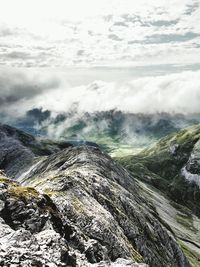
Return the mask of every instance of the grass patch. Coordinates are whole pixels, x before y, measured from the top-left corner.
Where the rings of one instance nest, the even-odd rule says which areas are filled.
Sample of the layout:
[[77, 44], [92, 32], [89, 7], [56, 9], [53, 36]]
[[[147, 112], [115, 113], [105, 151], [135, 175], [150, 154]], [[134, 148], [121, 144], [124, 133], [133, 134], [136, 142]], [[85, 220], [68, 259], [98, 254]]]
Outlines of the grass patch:
[[37, 190], [32, 187], [29, 187], [21, 186], [16, 182], [12, 180], [7, 178], [4, 176], [0, 175], [0, 183], [3, 183], [7, 185], [8, 187], [8, 194], [12, 197], [17, 199], [28, 200], [39, 197], [39, 192], [38, 194]]
[[15, 198], [20, 199], [26, 199], [31, 200], [29, 199], [37, 198], [39, 197], [39, 193], [33, 188], [31, 187], [27, 187], [19, 186], [15, 184], [8, 188], [8, 191], [9, 195], [10, 195]]

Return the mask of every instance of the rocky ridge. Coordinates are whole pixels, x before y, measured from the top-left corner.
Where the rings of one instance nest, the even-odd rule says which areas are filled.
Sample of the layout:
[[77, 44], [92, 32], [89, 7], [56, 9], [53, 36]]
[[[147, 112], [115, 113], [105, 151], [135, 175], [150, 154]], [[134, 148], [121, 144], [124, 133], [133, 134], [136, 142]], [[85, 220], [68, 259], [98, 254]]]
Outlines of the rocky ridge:
[[97, 258], [89, 259], [94, 262], [103, 260], [105, 256], [112, 261], [122, 258], [131, 258], [138, 262], [146, 262], [153, 266], [167, 266], [173, 263], [176, 266], [187, 266], [187, 262], [184, 257], [179, 247], [174, 240], [173, 236], [159, 221], [155, 208], [143, 198], [138, 184], [126, 171], [108, 156], [97, 148], [85, 146], [80, 147], [73, 147], [62, 151], [52, 155], [38, 164], [36, 168], [31, 170], [29, 174], [21, 180], [21, 184], [30, 185], [49, 194], [64, 217], [69, 218], [72, 224], [79, 228], [83, 235], [90, 239], [97, 240], [98, 254]]
[[[94, 257], [94, 253], [98, 254], [98, 246], [96, 240], [86, 240], [80, 231], [76, 227], [72, 226], [70, 222], [62, 217], [62, 215], [48, 195], [42, 194], [31, 187], [24, 187], [1, 175], [0, 178], [0, 225], [1, 229], [0, 238], [0, 266], [47, 266], [51, 267], [56, 266], [108, 266], [110, 263], [108, 258], [103, 262], [94, 265], [89, 263], [87, 257]], [[133, 261], [124, 259], [117, 259], [116, 265], [123, 266], [148, 266], [144, 264], [134, 264]], [[79, 251], [82, 245], [82, 253]]]
[[[153, 203], [147, 198], [143, 188], [127, 171], [98, 148], [87, 146], [81, 146], [67, 148], [47, 156], [41, 158], [34, 167], [31, 163], [25, 174], [18, 175], [21, 165], [15, 164], [17, 181], [8, 179], [2, 174], [0, 178], [0, 222], [2, 230], [0, 236], [0, 266], [89, 266], [153, 266], [165, 267], [169, 266], [186, 267], [190, 265], [179, 245], [172, 230], [160, 217]], [[4, 147], [6, 146], [4, 138]]]

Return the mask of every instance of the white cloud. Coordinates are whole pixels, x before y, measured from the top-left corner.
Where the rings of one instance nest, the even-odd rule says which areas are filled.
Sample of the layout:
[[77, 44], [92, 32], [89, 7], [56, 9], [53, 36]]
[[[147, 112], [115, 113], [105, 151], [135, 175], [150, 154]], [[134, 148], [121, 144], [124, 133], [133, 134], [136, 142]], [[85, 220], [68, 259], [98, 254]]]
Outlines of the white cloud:
[[46, 75], [44, 72], [42, 75], [37, 72], [31, 72], [13, 69], [1, 68], [0, 71], [0, 110], [9, 114], [16, 116], [23, 114], [26, 108], [26, 102], [30, 102], [31, 105], [32, 100], [36, 98], [39, 94], [41, 98], [44, 92], [49, 92], [54, 89], [58, 88], [60, 85], [60, 80], [51, 74]]
[[[74, 70], [71, 74], [64, 70], [60, 71], [52, 70], [48, 72], [42, 72], [38, 70], [32, 71], [25, 70], [25, 71], [2, 72], [0, 76], [0, 89], [1, 111], [16, 115], [21, 115], [28, 110], [34, 108], [42, 108], [45, 110], [49, 110], [56, 114], [69, 111], [75, 108], [79, 113], [86, 112], [105, 111], [113, 109], [134, 113], [155, 113], [159, 112], [178, 113], [200, 113], [200, 108], [199, 104], [200, 100], [200, 71], [185, 71], [180, 73], [157, 76], [152, 76], [132, 79], [130, 74], [128, 81], [119, 80], [117, 81], [95, 81], [91, 78], [92, 82], [84, 85], [78, 85], [84, 83], [81, 81], [76, 85], [72, 83], [77, 80], [81, 74], [81, 70]], [[120, 72], [116, 70], [113, 74], [119, 75]], [[85, 75], [82, 73], [83, 79]], [[105, 68], [104, 73], [107, 71]]]
[[118, 83], [110, 82], [111, 83], [97, 81], [87, 86], [82, 86], [63, 89], [64, 88], [60, 88], [56, 91], [53, 91], [45, 97], [37, 99], [37, 103], [45, 109], [52, 109], [58, 112], [69, 110], [73, 104], [77, 104], [77, 109], [81, 112], [88, 112], [101, 111], [115, 109], [135, 113], [143, 112], [144, 113], [169, 112], [180, 113], [200, 113], [200, 108], [199, 104], [200, 100], [200, 79], [199, 81], [200, 71], [196, 72], [185, 72], [177, 74], [172, 74], [163, 76], [139, 78], [132, 81], [119, 84]]

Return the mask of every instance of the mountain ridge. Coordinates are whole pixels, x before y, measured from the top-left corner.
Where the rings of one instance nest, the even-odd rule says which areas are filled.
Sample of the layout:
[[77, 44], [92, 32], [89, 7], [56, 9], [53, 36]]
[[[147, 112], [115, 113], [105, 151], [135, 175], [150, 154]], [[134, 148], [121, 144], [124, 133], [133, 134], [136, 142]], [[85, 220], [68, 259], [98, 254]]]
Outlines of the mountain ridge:
[[[48, 239], [53, 239], [52, 244], [59, 247], [55, 234], [59, 234], [69, 246], [64, 249], [66, 253], [66, 263], [61, 263], [62, 253], [60, 252], [60, 259], [56, 256], [57, 262], [55, 266], [66, 266], [67, 261], [72, 261], [75, 266], [104, 266], [108, 266], [111, 262], [122, 261], [121, 266], [126, 266], [129, 259], [129, 264], [140, 266], [133, 262], [144, 262], [152, 266], [176, 266], [185, 267], [190, 266], [172, 231], [160, 218], [153, 204], [149, 199], [145, 199], [144, 191], [135, 179], [122, 167], [97, 147], [83, 146], [72, 147], [71, 146], [41, 159], [39, 163], [19, 179], [21, 185], [13, 185], [23, 194], [15, 193], [14, 202], [8, 191], [9, 186], [5, 180], [1, 181], [1, 199], [5, 207], [9, 210], [13, 227], [11, 233], [18, 234], [18, 230], [30, 235], [29, 225], [33, 226], [31, 237], [41, 242], [40, 238], [45, 228]], [[41, 224], [41, 207], [38, 207], [38, 200], [31, 196], [35, 190], [43, 191], [43, 195], [38, 194], [43, 200], [41, 205], [45, 207], [51, 204], [51, 209], [47, 211], [45, 222], [39, 233], [36, 226]], [[33, 201], [28, 203], [29, 199], [23, 199], [24, 187], [33, 188], [30, 194]], [[39, 210], [39, 215], [30, 219], [31, 209]], [[34, 253], [29, 252], [28, 263], [32, 262]], [[47, 260], [40, 255], [39, 259], [41, 266]], [[17, 211], [20, 208], [25, 216], [19, 217]], [[68, 234], [59, 231], [67, 226]], [[24, 203], [32, 205], [28, 210], [24, 207]], [[12, 261], [16, 259], [16, 254], [11, 254]], [[48, 248], [44, 248], [45, 253], [49, 253]], [[23, 251], [25, 259], [28, 255]], [[7, 227], [4, 220], [3, 228]], [[7, 241], [12, 252], [13, 248]], [[1, 238], [6, 239], [6, 234]], [[3, 219], [1, 210], [0, 217]], [[5, 266], [9, 263], [4, 261]], [[23, 241], [19, 244], [23, 246]], [[19, 238], [24, 239], [23, 235]]]

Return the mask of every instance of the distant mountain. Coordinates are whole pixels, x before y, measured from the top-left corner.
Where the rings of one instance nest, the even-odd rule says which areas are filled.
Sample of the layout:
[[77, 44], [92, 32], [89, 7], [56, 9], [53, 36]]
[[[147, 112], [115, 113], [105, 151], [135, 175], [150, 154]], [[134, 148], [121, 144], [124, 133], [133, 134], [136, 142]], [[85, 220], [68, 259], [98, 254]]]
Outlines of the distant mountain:
[[14, 122], [13, 125], [32, 134], [37, 135], [47, 136], [52, 139], [56, 139], [74, 142], [83, 142], [88, 141], [97, 143], [108, 152], [113, 155], [129, 154], [133, 153], [135, 149], [145, 148], [144, 147], [171, 133], [176, 132], [181, 129], [192, 125], [200, 123], [200, 115], [166, 114], [168, 113], [148, 114], [139, 114], [125, 113], [121, 111], [112, 110], [108, 111], [92, 113], [85, 113], [81, 114], [74, 111], [72, 112], [52, 115], [50, 111], [44, 111], [40, 109], [34, 109], [27, 112], [26, 116]]
[[51, 154], [57, 152], [62, 149], [63, 149], [68, 147], [72, 145], [66, 142], [61, 142], [51, 141], [47, 139], [39, 138], [33, 136], [22, 131], [7, 125], [0, 124], [0, 169], [2, 169], [11, 177], [15, 177], [23, 172], [28, 167], [32, 164], [37, 161], [36, 157], [39, 157]]

